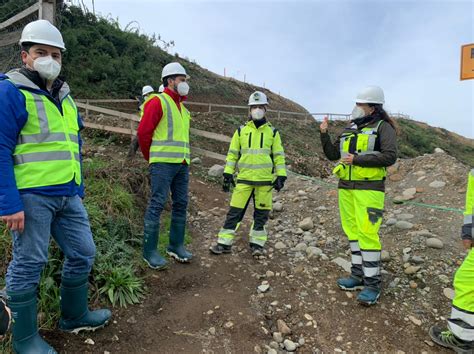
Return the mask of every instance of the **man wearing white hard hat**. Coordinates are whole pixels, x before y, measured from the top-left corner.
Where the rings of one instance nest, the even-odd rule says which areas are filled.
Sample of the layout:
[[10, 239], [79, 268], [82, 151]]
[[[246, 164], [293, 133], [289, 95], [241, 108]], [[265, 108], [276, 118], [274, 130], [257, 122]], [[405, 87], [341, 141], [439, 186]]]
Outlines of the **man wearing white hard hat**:
[[95, 247], [86, 211], [82, 203], [84, 195], [81, 161], [81, 140], [79, 132], [83, 126], [68, 85], [58, 77], [61, 70], [62, 54], [66, 49], [60, 31], [46, 20], [38, 20], [25, 25], [20, 41], [23, 67], [0, 75], [0, 172], [0, 216], [13, 236], [13, 258], [7, 270], [6, 283], [8, 302], [13, 314], [13, 350], [18, 353], [57, 353], [38, 333], [37, 322], [37, 291], [42, 271], [48, 260], [48, 251], [51, 235], [64, 253], [65, 259], [62, 273], [59, 328], [64, 331], [76, 333], [82, 330], [94, 330], [107, 324], [111, 316], [110, 310], [89, 311], [88, 306], [88, 278], [95, 256]]
[[384, 205], [386, 169], [395, 163], [397, 158], [397, 143], [396, 124], [383, 108], [385, 100], [382, 88], [375, 86], [368, 86], [356, 96], [351, 123], [332, 144], [328, 131], [328, 120], [326, 116], [320, 127], [321, 131], [321, 141], [325, 155], [332, 161], [339, 160], [339, 163], [332, 172], [339, 178], [339, 201], [340, 217], [343, 230], [348, 237], [352, 256], [351, 277], [339, 278], [336, 283], [342, 290], [349, 291], [362, 290], [356, 298], [360, 303], [368, 306], [376, 304], [381, 294], [381, 245], [378, 233], [382, 220]]
[[176, 62], [166, 64], [162, 71], [163, 92], [159, 94], [152, 94], [151, 98], [145, 102], [142, 119], [137, 131], [140, 147], [143, 155], [150, 165], [151, 185], [152, 193], [145, 216], [144, 225], [143, 257], [148, 266], [154, 269], [163, 269], [167, 267], [167, 261], [159, 253], [157, 249], [160, 226], [160, 218], [170, 191], [172, 199], [172, 211], [169, 235], [170, 242], [166, 253], [181, 263], [188, 263], [193, 255], [184, 248], [188, 194], [190, 153], [189, 137], [190, 121], [191, 115], [183, 103], [189, 91], [188, 76], [183, 66]]

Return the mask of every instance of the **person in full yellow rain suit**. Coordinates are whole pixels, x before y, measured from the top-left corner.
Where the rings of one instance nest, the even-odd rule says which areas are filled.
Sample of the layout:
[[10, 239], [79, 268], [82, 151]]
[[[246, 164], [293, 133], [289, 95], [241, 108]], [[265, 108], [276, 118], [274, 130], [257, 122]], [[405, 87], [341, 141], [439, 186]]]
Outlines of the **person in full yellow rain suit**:
[[[249, 239], [250, 246], [253, 256], [262, 255], [268, 235], [265, 226], [272, 208], [272, 189], [279, 191], [283, 188], [287, 176], [286, 171], [284, 151], [279, 132], [265, 118], [268, 103], [266, 95], [256, 90], [249, 98], [250, 117], [247, 123], [237, 129], [233, 136], [228, 152], [224, 174], [223, 190], [229, 192], [231, 184], [235, 187], [233, 191], [229, 210], [223, 227], [218, 234], [218, 243], [209, 250], [214, 254], [230, 253], [236, 232], [243, 218], [250, 201], [254, 201], [254, 221], [251, 228]], [[234, 182], [234, 173], [238, 165], [237, 183]]]
[[463, 244], [468, 253], [462, 264], [455, 274], [454, 281], [455, 296], [452, 303], [452, 309], [450, 318], [448, 320], [448, 328], [444, 330], [437, 326], [430, 327], [429, 334], [433, 341], [438, 344], [445, 347], [450, 348], [459, 353], [474, 353], [474, 247], [473, 239], [474, 203], [474, 169], [472, 169], [469, 174], [466, 198], [466, 205], [464, 215], [464, 223], [462, 227], [461, 235]]

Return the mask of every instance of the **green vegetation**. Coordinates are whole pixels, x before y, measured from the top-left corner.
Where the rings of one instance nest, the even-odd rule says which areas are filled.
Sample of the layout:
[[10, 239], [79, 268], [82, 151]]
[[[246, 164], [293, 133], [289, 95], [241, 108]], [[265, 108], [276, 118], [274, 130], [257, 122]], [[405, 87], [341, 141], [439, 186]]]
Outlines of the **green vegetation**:
[[[250, 93], [255, 90], [255, 86], [231, 79], [222, 77], [202, 68], [194, 62], [182, 58], [177, 55], [171, 55], [158, 46], [159, 41], [156, 35], [150, 36], [138, 33], [135, 29], [122, 30], [117, 20], [109, 18], [103, 18], [95, 16], [91, 13], [83, 13], [79, 7], [69, 6], [61, 12], [60, 20], [61, 28], [67, 48], [64, 60], [64, 75], [72, 88], [74, 96], [88, 98], [125, 98], [138, 96], [143, 85], [152, 84], [156, 89], [161, 83], [161, 71], [163, 66], [172, 61], [178, 61], [184, 66], [191, 77], [191, 90], [190, 99], [196, 101], [232, 104], [241, 104], [247, 100]], [[304, 108], [265, 89], [257, 88], [266, 92], [273, 103], [273, 108], [294, 111], [305, 112]]]

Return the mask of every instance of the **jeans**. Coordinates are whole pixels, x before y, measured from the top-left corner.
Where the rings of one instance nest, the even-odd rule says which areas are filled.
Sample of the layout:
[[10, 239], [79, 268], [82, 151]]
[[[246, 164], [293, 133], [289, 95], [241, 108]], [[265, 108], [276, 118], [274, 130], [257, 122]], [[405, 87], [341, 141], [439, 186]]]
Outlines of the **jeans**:
[[168, 197], [169, 192], [171, 189], [172, 207], [172, 219], [178, 220], [186, 220], [186, 213], [188, 201], [189, 168], [186, 164], [164, 163], [152, 163], [149, 168], [151, 179], [151, 196], [145, 216], [146, 221], [155, 223], [159, 223], [161, 214], [163, 210]]
[[22, 233], [12, 231], [13, 241], [13, 258], [8, 268], [6, 278], [7, 290], [12, 291], [23, 291], [37, 286], [43, 269], [47, 262], [50, 237], [52, 235], [65, 257], [62, 273], [63, 277], [73, 278], [89, 273], [93, 264], [96, 250], [91, 231], [87, 213], [79, 196], [67, 197], [55, 197], [32, 194], [22, 194], [21, 198], [24, 205], [25, 221], [25, 227]]

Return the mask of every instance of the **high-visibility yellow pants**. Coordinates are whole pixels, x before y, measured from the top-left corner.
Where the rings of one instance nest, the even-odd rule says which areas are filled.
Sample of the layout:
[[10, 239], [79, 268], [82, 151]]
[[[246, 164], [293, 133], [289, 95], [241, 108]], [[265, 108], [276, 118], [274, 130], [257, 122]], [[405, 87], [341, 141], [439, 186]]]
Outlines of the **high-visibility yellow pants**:
[[467, 256], [455, 275], [454, 282], [455, 296], [453, 300], [451, 316], [448, 320], [448, 328], [459, 338], [466, 341], [474, 341], [474, 248], [471, 249]]
[[380, 289], [381, 253], [381, 245], [378, 233], [382, 220], [385, 193], [371, 190], [359, 190], [339, 189], [339, 208], [342, 227], [349, 240], [352, 257], [352, 264], [351, 273], [353, 277], [364, 279], [364, 285], [370, 287]]
[[268, 220], [270, 212], [272, 208], [272, 186], [257, 186], [240, 183], [237, 183], [232, 195], [230, 204], [230, 208], [223, 227], [219, 232], [218, 237], [218, 243], [225, 245], [232, 245], [235, 237], [235, 234], [244, 216], [249, 203], [253, 198], [254, 204], [254, 221], [252, 225], [249, 237], [249, 242], [259, 245], [263, 247], [267, 240], [268, 236], [265, 225]]

